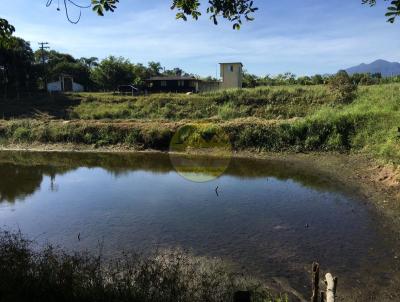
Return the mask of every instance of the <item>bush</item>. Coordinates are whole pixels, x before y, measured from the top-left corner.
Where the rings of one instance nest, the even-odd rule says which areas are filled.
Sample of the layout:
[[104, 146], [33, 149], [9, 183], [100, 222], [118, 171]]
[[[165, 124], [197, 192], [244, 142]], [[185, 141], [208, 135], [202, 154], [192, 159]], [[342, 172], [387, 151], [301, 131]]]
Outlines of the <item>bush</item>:
[[229, 266], [220, 260], [194, 256], [181, 250], [168, 250], [152, 254], [145, 257], [135, 253], [125, 253], [119, 258], [106, 262], [99, 256], [95, 256], [88, 253], [78, 254], [70, 254], [50, 246], [41, 249], [18, 233], [0, 232], [0, 301], [41, 301], [73, 302], [77, 301], [116, 302], [167, 302], [171, 301], [192, 302], [217, 302], [232, 301], [234, 292], [240, 290], [250, 290], [254, 301], [288, 301], [276, 298], [259, 282], [253, 279], [237, 276]]
[[13, 134], [13, 138], [15, 141], [22, 142], [29, 141], [31, 136], [31, 130], [27, 128], [22, 126], [15, 129], [15, 130]]
[[353, 82], [349, 76], [346, 71], [339, 71], [335, 76], [331, 78], [329, 82], [329, 86], [330, 90], [334, 96], [336, 101], [342, 103], [350, 103], [356, 98], [357, 85]]

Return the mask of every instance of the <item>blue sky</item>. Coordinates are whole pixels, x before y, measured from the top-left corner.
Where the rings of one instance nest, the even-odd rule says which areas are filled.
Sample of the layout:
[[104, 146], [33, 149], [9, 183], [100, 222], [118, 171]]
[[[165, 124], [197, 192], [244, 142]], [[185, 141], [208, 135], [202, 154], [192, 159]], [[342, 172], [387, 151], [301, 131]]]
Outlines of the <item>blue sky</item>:
[[[216, 74], [217, 62], [242, 61], [246, 70], [257, 75], [276, 74], [290, 71], [298, 75], [309, 75], [317, 73], [329, 73], [364, 62], [368, 63], [376, 59], [385, 59], [391, 61], [400, 61], [400, 20], [395, 25], [387, 23], [384, 16], [385, 8], [383, 0], [374, 8], [362, 5], [360, 0], [253, 0], [259, 9], [255, 16], [257, 20], [245, 24], [240, 31], [233, 31], [230, 23], [222, 22], [215, 27], [205, 14], [198, 22], [191, 21], [185, 22], [175, 20], [175, 13], [169, 9], [171, 0], [123, 0], [114, 14], [109, 14], [105, 17], [98, 17], [89, 10], [84, 10], [79, 24], [75, 25], [68, 23], [63, 12], [56, 12], [57, 0], [50, 9], [45, 7], [46, 0], [12, 0], [8, 6], [2, 6], [0, 16], [9, 20], [17, 29], [16, 35], [30, 41], [35, 50], [39, 41], [48, 41], [53, 49], [70, 53], [77, 57], [92, 56], [103, 58], [109, 55], [124, 56], [136, 63], [140, 62], [145, 64], [149, 61], [159, 61], [167, 68], [178, 66], [189, 72], [203, 76]], [[70, 9], [72, 17], [80, 13], [76, 10]], [[74, 0], [78, 3], [85, 4], [90, 0]]]

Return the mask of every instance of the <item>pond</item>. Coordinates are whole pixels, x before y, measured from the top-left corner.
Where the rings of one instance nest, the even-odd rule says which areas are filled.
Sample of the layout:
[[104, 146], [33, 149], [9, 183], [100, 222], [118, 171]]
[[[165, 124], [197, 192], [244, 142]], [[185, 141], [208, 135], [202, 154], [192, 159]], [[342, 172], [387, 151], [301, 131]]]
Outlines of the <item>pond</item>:
[[[286, 278], [294, 288], [304, 294], [308, 294], [311, 262], [318, 260], [324, 270], [332, 272], [339, 277], [342, 293], [358, 294], [360, 289], [384, 288], [398, 271], [394, 238], [382, 225], [378, 216], [351, 190], [330, 176], [288, 161], [233, 158], [221, 177], [205, 182], [194, 182], [176, 172], [167, 154], [40, 153], [0, 152], [0, 227], [9, 230], [17, 230], [40, 243], [50, 243], [72, 250], [87, 250], [98, 252], [101, 245], [105, 257], [112, 257], [128, 250], [147, 252], [162, 248], [185, 248], [196, 254], [226, 259], [242, 271], [266, 279], [275, 277]], [[198, 157], [196, 168], [190, 175], [207, 174], [207, 171], [199, 171], [198, 167], [212, 165], [213, 158]]]

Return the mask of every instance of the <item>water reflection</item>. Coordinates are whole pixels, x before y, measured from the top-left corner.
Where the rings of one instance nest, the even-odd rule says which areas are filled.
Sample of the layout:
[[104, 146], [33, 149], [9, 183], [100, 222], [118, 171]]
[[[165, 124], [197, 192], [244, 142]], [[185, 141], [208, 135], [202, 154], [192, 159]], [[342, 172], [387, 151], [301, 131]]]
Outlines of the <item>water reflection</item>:
[[[164, 154], [120, 154], [46, 153], [0, 152], [0, 227], [19, 228], [30, 236], [75, 250], [97, 250], [99, 241], [104, 243], [104, 252], [108, 257], [127, 249], [147, 251], [162, 247], [184, 247], [202, 255], [224, 257], [244, 270], [266, 278], [277, 277], [287, 277], [295, 288], [303, 292], [308, 290], [302, 287], [310, 282], [306, 271], [312, 261], [318, 260], [328, 269], [341, 277], [340, 288], [356, 292], [380, 281], [383, 288], [388, 277], [393, 278], [399, 270], [398, 263], [393, 261], [395, 250], [393, 237], [381, 225], [376, 216], [367, 209], [363, 203], [353, 196], [336, 180], [311, 168], [297, 163], [251, 159], [232, 159], [224, 175], [210, 183], [195, 183], [181, 177], [174, 169], [168, 156]], [[196, 173], [208, 173], [200, 167], [209, 166], [211, 158], [199, 156], [195, 159]], [[77, 234], [81, 234], [81, 241], [77, 240]]]
[[95, 153], [91, 154], [83, 153], [0, 152], [0, 202], [14, 202], [18, 199], [23, 199], [39, 189], [45, 175], [52, 178], [51, 190], [56, 191], [60, 188], [54, 182], [57, 175], [62, 175], [83, 167], [90, 168], [100, 167], [115, 177], [123, 177], [134, 171], [144, 171], [156, 174], [167, 174], [175, 171], [177, 165], [181, 167], [180, 174], [192, 175], [196, 179], [212, 180], [221, 173], [219, 167], [230, 163], [224, 174], [244, 179], [265, 178], [275, 178], [279, 180], [293, 180], [305, 186], [320, 190], [338, 191], [344, 189], [339, 184], [335, 185], [329, 177], [309, 167], [300, 166], [293, 163], [255, 159], [237, 159], [233, 160], [220, 158], [212, 158], [205, 156], [174, 156], [174, 164], [171, 164], [170, 156], [160, 153], [115, 154]]
[[37, 190], [39, 189], [45, 175], [50, 176], [54, 178], [59, 171], [53, 167], [44, 167], [38, 166], [34, 168], [28, 166], [5, 163], [0, 165], [0, 202], [8, 201], [9, 202], [14, 202], [18, 199], [23, 199], [31, 195]]

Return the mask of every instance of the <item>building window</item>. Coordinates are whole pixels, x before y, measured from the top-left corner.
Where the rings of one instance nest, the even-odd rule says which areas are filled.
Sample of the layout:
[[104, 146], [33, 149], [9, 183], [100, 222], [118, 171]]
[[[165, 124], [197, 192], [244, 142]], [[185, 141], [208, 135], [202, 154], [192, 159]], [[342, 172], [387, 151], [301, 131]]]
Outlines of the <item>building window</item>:
[[232, 65], [230, 65], [230, 72], [234, 72], [234, 66]]
[[161, 81], [161, 84], [160, 82], [161, 87], [167, 87], [167, 82], [165, 81]]
[[185, 82], [181, 80], [179, 80], [178, 83], [178, 87], [184, 87], [185, 86]]

